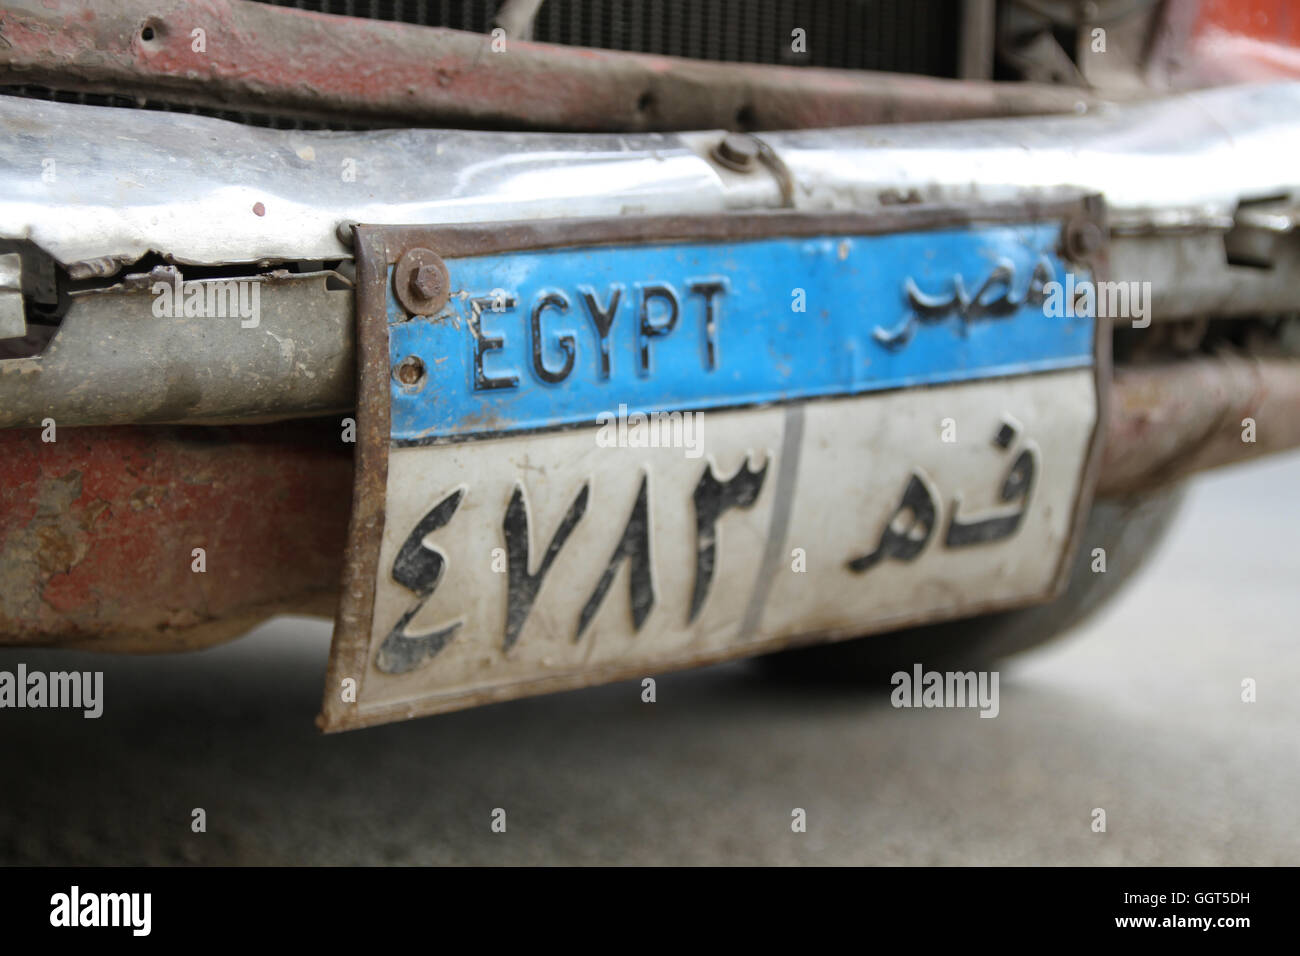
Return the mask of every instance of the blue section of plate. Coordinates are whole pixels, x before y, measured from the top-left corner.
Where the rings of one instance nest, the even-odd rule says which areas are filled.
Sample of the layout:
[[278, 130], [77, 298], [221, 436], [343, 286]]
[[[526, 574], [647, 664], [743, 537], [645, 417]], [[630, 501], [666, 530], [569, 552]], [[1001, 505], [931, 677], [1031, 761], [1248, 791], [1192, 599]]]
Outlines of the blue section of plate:
[[1052, 306], [1052, 283], [1065, 283], [1066, 267], [1056, 253], [1060, 224], [1047, 222], [864, 236], [831, 236], [535, 250], [447, 260], [453, 296], [439, 316], [409, 318], [389, 292], [390, 350], [393, 367], [412, 355], [421, 359], [428, 376], [415, 388], [392, 381], [392, 440], [403, 445], [592, 423], [603, 413], [721, 408], [860, 393], [1091, 365], [1095, 319]]

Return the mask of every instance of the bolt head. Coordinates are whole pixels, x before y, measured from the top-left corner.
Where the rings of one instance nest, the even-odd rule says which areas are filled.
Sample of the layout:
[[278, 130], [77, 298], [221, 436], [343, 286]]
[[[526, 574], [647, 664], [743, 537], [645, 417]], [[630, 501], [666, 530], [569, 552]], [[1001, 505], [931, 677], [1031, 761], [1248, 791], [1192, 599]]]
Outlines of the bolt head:
[[410, 315], [433, 315], [447, 303], [451, 287], [450, 280], [445, 263], [435, 252], [425, 248], [413, 248], [403, 254], [396, 266], [393, 278], [393, 290], [403, 307]]
[[723, 165], [737, 171], [744, 171], [752, 167], [759, 154], [759, 144], [752, 136], [738, 133], [728, 133], [718, 142], [713, 151], [713, 157]]
[[437, 297], [442, 288], [442, 272], [433, 265], [421, 265], [412, 271], [410, 283], [412, 291], [423, 298], [430, 299]]

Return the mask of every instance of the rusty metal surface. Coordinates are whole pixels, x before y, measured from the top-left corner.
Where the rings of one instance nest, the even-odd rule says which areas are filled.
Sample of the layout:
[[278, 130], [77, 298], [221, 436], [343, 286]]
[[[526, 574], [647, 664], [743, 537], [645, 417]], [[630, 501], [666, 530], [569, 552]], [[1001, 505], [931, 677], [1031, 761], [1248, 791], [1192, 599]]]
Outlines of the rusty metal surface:
[[[265, 617], [286, 612], [333, 614], [343, 567], [352, 478], [351, 445], [342, 444], [337, 421], [223, 428], [138, 427], [59, 429], [56, 443], [43, 443], [38, 430], [0, 430], [0, 644], [73, 644], [107, 650], [158, 651], [197, 647], [236, 637]], [[1300, 446], [1300, 359], [1249, 359], [1224, 356], [1117, 369], [1109, 394], [1109, 426], [1104, 437], [1097, 496], [1116, 498], [1179, 480], [1197, 471]], [[191, 548], [207, 547], [207, 573], [191, 572]], [[1242, 442], [1242, 418], [1255, 418], [1257, 442]], [[359, 578], [345, 582], [359, 606], [369, 586]]]
[[[261, 620], [281, 612], [333, 613], [342, 559], [352, 470], [351, 451], [337, 422], [231, 428], [59, 428], [49, 444], [40, 430], [0, 430], [0, 641], [7, 644], [51, 644], [119, 651], [167, 651], [194, 648], [236, 637]], [[204, 548], [205, 571], [194, 572], [194, 548]]]
[[[675, 215], [607, 218], [597, 217], [553, 220], [416, 226], [367, 226], [367, 230], [382, 229], [395, 256], [427, 246], [442, 257], [452, 258], [530, 249], [661, 241], [733, 241], [774, 236], [806, 237], [843, 232], [870, 235], [987, 223], [1010, 223], [1070, 217], [1071, 222], [1105, 222], [1099, 197], [1081, 197], [1077, 189], [1072, 196], [1059, 195], [1037, 200], [1029, 198], [1005, 202], [902, 204], [865, 212], [810, 212], [781, 210], [735, 213], [724, 216]], [[1062, 248], [1062, 256], [1079, 259], [1075, 250]], [[1104, 234], [1098, 226], [1099, 241]]]
[[358, 427], [351, 515], [342, 560], [342, 587], [318, 725], [323, 728], [346, 720], [354, 710], [355, 692], [349, 702], [341, 692], [345, 679], [357, 684], [366, 664], [367, 641], [374, 609], [376, 572], [384, 524], [391, 414], [388, 387], [388, 330], [386, 312], [386, 289], [389, 264], [397, 259], [384, 229], [358, 226], [354, 230], [353, 246], [357, 253], [357, 313], [374, 317], [377, 321], [357, 322], [357, 347]]
[[[510, 41], [504, 53], [492, 52], [491, 37], [458, 31], [284, 9], [238, 0], [112, 0], [11, 0], [0, 13], [0, 83], [134, 95], [201, 106], [308, 118], [328, 123], [483, 126], [561, 130], [659, 130], [705, 128], [783, 129], [1073, 111], [1094, 101], [1089, 93], [1049, 86], [949, 80], [894, 74], [743, 64], [721, 64], [658, 56]], [[196, 51], [195, 29], [204, 30], [204, 49]]]
[[[1103, 454], [1098, 495], [1117, 497], [1171, 483], [1199, 471], [1300, 446], [1300, 360], [1284, 358], [1252, 358], [1226, 354], [1221, 356], [1117, 369], [1111, 391], [1111, 418]], [[1242, 440], [1247, 417], [1255, 422], [1254, 442]]]

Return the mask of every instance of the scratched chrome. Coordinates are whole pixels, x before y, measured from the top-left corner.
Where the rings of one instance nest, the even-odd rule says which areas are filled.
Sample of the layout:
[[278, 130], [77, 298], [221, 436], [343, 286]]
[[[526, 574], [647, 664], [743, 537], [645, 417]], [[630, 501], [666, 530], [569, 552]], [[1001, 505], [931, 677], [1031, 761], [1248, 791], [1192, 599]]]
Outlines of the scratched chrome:
[[1087, 115], [904, 125], [762, 134], [775, 160], [747, 173], [726, 170], [707, 158], [722, 132], [612, 135], [410, 130], [347, 132], [270, 131], [196, 116], [91, 107], [0, 97], [0, 238], [30, 238], [79, 276], [110, 275], [152, 249], [185, 264], [333, 259], [352, 255], [336, 231], [340, 222], [442, 223], [642, 214], [706, 213], [791, 205], [804, 210], [865, 210], [908, 199], [951, 201], [1046, 198], [1069, 188], [1103, 193], [1119, 229], [1228, 228], [1240, 199], [1300, 192], [1300, 83], [1226, 88], [1099, 110]]

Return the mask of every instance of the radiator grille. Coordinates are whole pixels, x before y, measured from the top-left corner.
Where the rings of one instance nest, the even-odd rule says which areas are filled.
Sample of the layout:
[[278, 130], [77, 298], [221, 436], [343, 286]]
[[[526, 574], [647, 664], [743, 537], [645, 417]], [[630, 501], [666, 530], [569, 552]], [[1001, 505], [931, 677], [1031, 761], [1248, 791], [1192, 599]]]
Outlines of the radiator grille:
[[[535, 41], [717, 61], [876, 70], [950, 77], [956, 75], [959, 0], [544, 0], [535, 23]], [[337, 15], [445, 27], [483, 33], [490, 32], [500, 0], [258, 0], [272, 5]], [[144, 108], [200, 114], [254, 125], [285, 129], [320, 129], [327, 125], [291, 116], [273, 116], [198, 107], [154, 97], [143, 98], [52, 89], [34, 85], [0, 86], [0, 95], [14, 95], [94, 105]], [[805, 53], [792, 51], [792, 31], [804, 30]], [[366, 124], [328, 123], [329, 129], [364, 129]]]
[[[951, 77], [956, 75], [959, 5], [957, 0], [543, 0], [535, 25], [535, 41], [626, 51], [665, 54], [703, 60], [866, 69]], [[499, 3], [494, 0], [262, 0], [276, 5], [334, 14], [488, 32]], [[805, 30], [806, 54], [792, 52], [792, 30]]]

